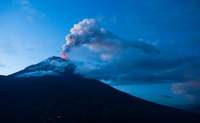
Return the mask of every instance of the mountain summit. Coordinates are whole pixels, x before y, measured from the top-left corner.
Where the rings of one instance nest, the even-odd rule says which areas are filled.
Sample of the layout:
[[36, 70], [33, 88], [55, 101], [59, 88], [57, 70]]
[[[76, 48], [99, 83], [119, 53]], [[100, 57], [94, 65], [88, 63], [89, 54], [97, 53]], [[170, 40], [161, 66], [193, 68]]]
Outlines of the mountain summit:
[[74, 73], [75, 66], [70, 61], [66, 61], [58, 57], [51, 57], [37, 64], [28, 67], [12, 75], [0, 79], [0, 123], [199, 123], [200, 119], [199, 115], [181, 110], [153, 103], [127, 94], [119, 91], [97, 80], [83, 77]]
[[20, 77], [30, 77], [47, 76], [61, 76], [70, 74], [74, 73], [75, 67], [75, 66], [70, 60], [66, 60], [59, 57], [54, 56], [52, 57], [51, 57], [37, 64], [33, 65], [32, 65], [28, 67], [23, 70], [11, 75], [11, 76]]

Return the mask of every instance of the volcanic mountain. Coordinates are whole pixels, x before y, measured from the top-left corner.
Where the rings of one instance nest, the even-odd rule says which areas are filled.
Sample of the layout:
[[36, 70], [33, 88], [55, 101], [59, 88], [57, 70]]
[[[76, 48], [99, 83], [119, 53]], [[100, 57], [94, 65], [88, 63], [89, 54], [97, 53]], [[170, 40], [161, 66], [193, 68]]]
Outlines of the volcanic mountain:
[[106, 84], [94, 79], [89, 79], [75, 73], [76, 66], [71, 61], [67, 61], [57, 57], [51, 57], [37, 64], [28, 67], [23, 70], [9, 76], [1, 77], [0, 82], [0, 122], [3, 123], [148, 123], [198, 123], [200, 119], [199, 115], [181, 110], [149, 102], [117, 90]]

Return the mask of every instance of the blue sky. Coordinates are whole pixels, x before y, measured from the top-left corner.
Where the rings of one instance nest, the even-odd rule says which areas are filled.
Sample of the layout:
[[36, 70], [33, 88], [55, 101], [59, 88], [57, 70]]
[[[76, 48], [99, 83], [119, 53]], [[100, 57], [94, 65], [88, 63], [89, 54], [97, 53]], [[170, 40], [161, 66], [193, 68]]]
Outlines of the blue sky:
[[[65, 42], [65, 37], [74, 24], [86, 18], [93, 18], [104, 28], [122, 40], [121, 44], [129, 45], [136, 40], [155, 47], [159, 50], [160, 54], [142, 53], [142, 51], [132, 50], [131, 48], [127, 48], [118, 54], [118, 57], [97, 71], [93, 72], [91, 76], [102, 80], [109, 79], [113, 85], [129, 93], [164, 104], [173, 105], [199, 105], [200, 100], [195, 98], [200, 95], [199, 79], [200, 71], [199, 69], [200, 65], [200, 13], [200, 9], [198, 0], [142, 0], [95, 0], [80, 0], [76, 1], [72, 0], [9, 0], [0, 0], [0, 75], [7, 75], [22, 69], [27, 66], [41, 61], [50, 56], [56, 55], [60, 55], [61, 47]], [[69, 54], [71, 58], [88, 62], [94, 60], [96, 64], [102, 66], [101, 61], [92, 59], [94, 54], [81, 47], [77, 47]], [[121, 76], [117, 79], [107, 73]], [[191, 89], [194, 85], [196, 89]], [[141, 46], [145, 48], [146, 44]]]

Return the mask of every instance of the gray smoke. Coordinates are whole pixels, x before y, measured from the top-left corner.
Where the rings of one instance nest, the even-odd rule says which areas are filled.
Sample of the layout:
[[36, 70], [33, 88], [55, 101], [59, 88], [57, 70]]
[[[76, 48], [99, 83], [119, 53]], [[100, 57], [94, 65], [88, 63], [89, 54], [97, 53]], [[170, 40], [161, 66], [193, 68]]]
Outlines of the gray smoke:
[[65, 59], [68, 59], [67, 53], [74, 47], [77, 47], [82, 46], [86, 47], [93, 52], [97, 52], [100, 53], [100, 58], [105, 61], [108, 60], [112, 59], [112, 54], [116, 53], [121, 50], [128, 48], [135, 48], [143, 51], [144, 52], [152, 53], [153, 52], [158, 53], [158, 51], [153, 45], [140, 41], [132, 41], [130, 44], [130, 41], [126, 41], [120, 38], [108, 31], [104, 28], [99, 25], [96, 20], [92, 19], [87, 19], [87, 18], [72, 26], [74, 27], [70, 29], [70, 32], [65, 38], [66, 43], [63, 46], [61, 57]]

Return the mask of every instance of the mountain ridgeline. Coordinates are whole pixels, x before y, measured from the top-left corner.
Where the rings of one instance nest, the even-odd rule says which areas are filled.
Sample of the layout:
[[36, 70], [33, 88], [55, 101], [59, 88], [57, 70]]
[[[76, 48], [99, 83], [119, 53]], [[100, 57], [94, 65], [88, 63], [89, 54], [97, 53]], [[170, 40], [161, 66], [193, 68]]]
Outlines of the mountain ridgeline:
[[4, 77], [0, 77], [0, 122], [3, 123], [198, 123], [200, 119], [199, 115], [181, 110], [149, 102], [122, 92], [115, 89], [106, 84], [94, 79], [85, 78], [78, 74], [74, 73], [75, 65], [70, 61], [66, 61], [58, 57], [52, 57], [42, 62], [28, 67], [23, 70], [9, 76]]

